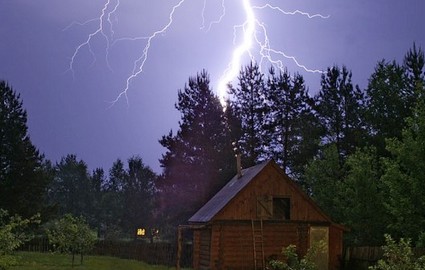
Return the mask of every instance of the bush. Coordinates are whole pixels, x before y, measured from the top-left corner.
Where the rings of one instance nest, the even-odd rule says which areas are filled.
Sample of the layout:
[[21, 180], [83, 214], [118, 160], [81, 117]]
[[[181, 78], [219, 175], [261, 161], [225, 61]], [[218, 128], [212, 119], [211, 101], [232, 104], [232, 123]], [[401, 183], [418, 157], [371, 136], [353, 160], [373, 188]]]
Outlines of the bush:
[[9, 268], [17, 263], [17, 259], [12, 253], [22, 244], [26, 241], [30, 240], [31, 236], [27, 230], [28, 225], [32, 223], [39, 223], [39, 214], [29, 219], [22, 219], [19, 215], [10, 216], [6, 210], [0, 209], [0, 268], [1, 270]]
[[425, 255], [417, 259], [414, 256], [411, 246], [410, 239], [401, 238], [398, 244], [390, 235], [385, 235], [386, 245], [382, 247], [384, 253], [383, 258], [377, 262], [377, 265], [369, 267], [370, 270], [425, 270]]
[[314, 261], [316, 257], [324, 247], [325, 243], [323, 241], [319, 241], [310, 248], [302, 259], [299, 259], [298, 255], [296, 252], [296, 245], [290, 245], [282, 249], [282, 253], [286, 259], [283, 261], [275, 260], [271, 260], [269, 263], [272, 269], [277, 270], [316, 270], [317, 267]]

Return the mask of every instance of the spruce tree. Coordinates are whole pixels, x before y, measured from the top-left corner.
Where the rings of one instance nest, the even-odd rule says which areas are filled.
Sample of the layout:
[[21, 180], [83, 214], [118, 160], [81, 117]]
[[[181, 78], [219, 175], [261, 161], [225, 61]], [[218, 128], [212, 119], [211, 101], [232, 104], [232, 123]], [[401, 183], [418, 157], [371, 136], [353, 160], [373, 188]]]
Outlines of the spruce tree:
[[18, 94], [4, 81], [0, 81], [0, 208], [8, 210], [10, 214], [18, 214], [24, 217], [30, 217], [37, 213], [44, 211], [44, 197], [46, 186], [49, 180], [43, 169], [43, 157], [32, 143], [28, 134], [27, 121], [27, 113], [23, 107], [23, 103]]
[[160, 140], [161, 145], [168, 149], [159, 162], [164, 169], [160, 188], [164, 199], [163, 204], [168, 213], [168, 219], [173, 223], [185, 222], [188, 218], [224, 185], [234, 170], [233, 156], [231, 142], [222, 107], [218, 98], [209, 87], [210, 82], [208, 73], [204, 70], [195, 77], [190, 77], [188, 83], [183, 90], [179, 90], [176, 107], [181, 113], [181, 117], [179, 129], [175, 134], [171, 131]]

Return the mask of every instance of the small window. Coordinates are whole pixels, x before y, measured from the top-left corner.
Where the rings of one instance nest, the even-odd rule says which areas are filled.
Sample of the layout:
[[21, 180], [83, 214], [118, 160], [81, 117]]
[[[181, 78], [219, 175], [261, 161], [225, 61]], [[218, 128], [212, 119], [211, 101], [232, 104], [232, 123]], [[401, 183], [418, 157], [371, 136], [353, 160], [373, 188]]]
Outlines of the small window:
[[273, 198], [273, 218], [276, 219], [282, 219], [289, 220], [290, 218], [290, 198]]

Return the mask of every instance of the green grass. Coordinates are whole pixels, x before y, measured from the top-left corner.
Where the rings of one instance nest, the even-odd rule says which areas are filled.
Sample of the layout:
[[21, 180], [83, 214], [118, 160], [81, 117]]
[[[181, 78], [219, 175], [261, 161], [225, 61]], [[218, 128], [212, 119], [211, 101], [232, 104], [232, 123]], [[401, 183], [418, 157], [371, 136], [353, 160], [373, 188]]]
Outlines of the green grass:
[[70, 269], [79, 270], [162, 270], [175, 269], [175, 267], [159, 266], [149, 265], [145, 263], [133, 260], [128, 260], [104, 256], [85, 256], [84, 258], [83, 265], [80, 265], [80, 256], [75, 256], [75, 264], [73, 269], [71, 262], [72, 258], [71, 255], [27, 252], [21, 252], [17, 253], [19, 263], [10, 270], [72, 270]]

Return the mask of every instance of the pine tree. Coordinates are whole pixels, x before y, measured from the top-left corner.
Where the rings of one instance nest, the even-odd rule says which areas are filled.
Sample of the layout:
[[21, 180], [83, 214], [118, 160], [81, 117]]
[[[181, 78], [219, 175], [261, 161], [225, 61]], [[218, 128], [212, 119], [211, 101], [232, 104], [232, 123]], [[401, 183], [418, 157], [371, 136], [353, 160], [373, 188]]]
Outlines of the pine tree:
[[241, 122], [241, 136], [237, 142], [237, 146], [242, 155], [242, 162], [244, 167], [252, 166], [262, 159], [261, 153], [268, 150], [263, 148], [264, 144], [263, 139], [264, 139], [263, 124], [266, 104], [264, 99], [265, 85], [264, 74], [262, 74], [258, 65], [251, 62], [251, 64], [242, 69], [238, 78], [239, 84], [237, 88], [230, 86], [231, 102], [231, 106], [234, 113]]
[[[276, 73], [272, 67], [267, 83], [267, 89], [264, 94], [266, 102], [266, 113], [264, 119], [264, 140], [267, 151], [262, 154], [268, 159], [272, 158], [288, 173], [296, 178], [302, 173], [301, 169], [316, 153], [319, 137], [314, 138], [315, 133], [318, 136], [319, 129], [317, 123], [315, 125], [312, 108], [313, 99], [309, 97], [302, 75], [296, 74], [292, 77], [288, 71]], [[309, 133], [305, 132], [307, 127], [310, 128]]]
[[6, 209], [12, 214], [18, 214], [24, 217], [32, 217], [35, 213], [44, 211], [44, 194], [49, 178], [44, 172], [43, 163], [43, 157], [32, 143], [28, 134], [27, 121], [27, 114], [23, 107], [23, 103], [17, 93], [4, 81], [0, 81], [0, 208]]
[[232, 164], [228, 159], [233, 159], [231, 143], [223, 111], [218, 97], [213, 94], [209, 86], [209, 77], [206, 71], [202, 71], [195, 77], [190, 77], [189, 82], [184, 89], [178, 92], [178, 101], [175, 106], [181, 113], [180, 127], [176, 134], [171, 131], [159, 141], [168, 150], [160, 161], [164, 171], [160, 187], [169, 216], [167, 217], [172, 223], [185, 222], [187, 218], [221, 188], [229, 178], [229, 171], [234, 171]]
[[385, 138], [401, 138], [401, 130], [404, 125], [404, 119], [411, 114], [407, 102], [409, 98], [408, 83], [404, 68], [397, 64], [395, 61], [388, 63], [381, 61], [377, 65], [373, 74], [372, 74], [366, 91], [367, 95], [367, 118], [371, 131], [375, 138], [376, 144], [381, 148], [377, 150], [380, 150], [385, 147], [384, 142]]
[[407, 72], [410, 84], [410, 88], [412, 89], [416, 89], [418, 84], [422, 84], [422, 87], [424, 87], [425, 73], [424, 74], [425, 59], [423, 50], [419, 47], [420, 48], [417, 48], [415, 43], [414, 43], [412, 48], [406, 53], [404, 60], [404, 66]]
[[356, 147], [361, 146], [364, 140], [365, 132], [363, 120], [364, 108], [364, 94], [358, 87], [354, 87], [351, 81], [352, 74], [343, 66], [341, 70], [336, 66], [328, 69], [326, 73], [322, 75], [321, 85], [321, 89], [316, 98], [316, 112], [322, 126], [323, 126], [325, 133], [322, 143], [327, 144], [335, 144], [342, 165], [347, 156], [355, 151]]

